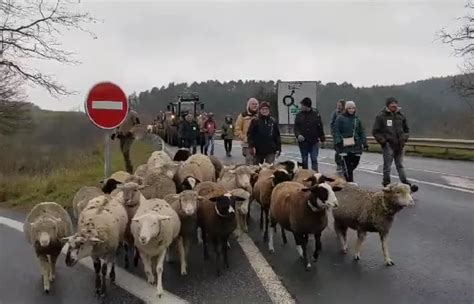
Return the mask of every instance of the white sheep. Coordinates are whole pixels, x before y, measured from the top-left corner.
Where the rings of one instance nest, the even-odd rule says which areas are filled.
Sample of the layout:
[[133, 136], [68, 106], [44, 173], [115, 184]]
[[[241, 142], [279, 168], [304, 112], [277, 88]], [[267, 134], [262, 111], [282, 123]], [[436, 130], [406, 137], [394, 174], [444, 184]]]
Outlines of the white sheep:
[[165, 151], [161, 150], [162, 151], [154, 151], [149, 158], [147, 162], [148, 167], [151, 168], [158, 168], [162, 166], [167, 163], [171, 163], [173, 162], [171, 158]]
[[169, 194], [175, 194], [177, 191], [175, 183], [172, 177], [170, 179], [169, 175], [163, 174], [162, 169], [153, 169], [148, 171], [144, 178], [144, 186], [142, 190], [142, 194], [148, 199], [157, 198], [163, 198]]
[[146, 174], [148, 170], [148, 165], [146, 164], [141, 164], [143, 165], [139, 165], [136, 169], [134, 175], [143, 178], [145, 178]]
[[211, 161], [208, 156], [200, 154], [193, 155], [184, 162], [178, 170], [177, 175], [177, 179], [178, 185], [181, 189], [178, 190], [190, 190], [194, 189], [197, 184], [201, 182], [209, 181], [216, 182], [216, 173], [214, 165]]
[[63, 246], [63, 238], [72, 234], [73, 229], [71, 219], [68, 213], [59, 204], [52, 202], [44, 202], [36, 205], [28, 214], [24, 223], [24, 233], [29, 244], [33, 245], [36, 254], [40, 264], [43, 281], [43, 289], [48, 294], [50, 290], [50, 283], [55, 280], [55, 267], [58, 255], [59, 255]]
[[[140, 205], [135, 216], [132, 221], [131, 228], [135, 241], [135, 245], [138, 249], [143, 263], [148, 282], [153, 285], [156, 281], [157, 287], [157, 294], [160, 298], [163, 293], [162, 280], [163, 264], [166, 254], [168, 248], [179, 235], [181, 224], [178, 215], [164, 199], [151, 199]], [[152, 267], [156, 264], [156, 278]]]
[[249, 207], [251, 195], [250, 192], [240, 188], [237, 188], [230, 191], [230, 194], [234, 197], [238, 197], [244, 200], [237, 200], [235, 204], [235, 211], [237, 228], [236, 231], [236, 235], [239, 236], [244, 232], [248, 232], [247, 220], [247, 216], [249, 212]]
[[77, 219], [82, 211], [90, 200], [96, 197], [104, 194], [102, 190], [100, 188], [92, 186], [87, 186], [80, 188], [73, 198], [73, 216]]
[[187, 258], [191, 241], [196, 238], [197, 228], [197, 218], [196, 214], [197, 210], [198, 202], [203, 200], [203, 197], [200, 197], [196, 191], [190, 190], [186, 190], [178, 194], [172, 194], [168, 195], [164, 198], [177, 213], [181, 222], [181, 226], [177, 246], [178, 252], [180, 257], [181, 271], [181, 275], [187, 275]]
[[[115, 266], [116, 254], [120, 244], [124, 240], [124, 236], [128, 220], [127, 213], [118, 196], [112, 198], [111, 197], [103, 195], [95, 198], [90, 201], [80, 215], [76, 234], [66, 238], [69, 245], [66, 256], [66, 266], [73, 267], [80, 260], [91, 255], [93, 259], [96, 276], [95, 287], [96, 295], [105, 296], [106, 292], [106, 279], [108, 264], [110, 267], [110, 278], [113, 283], [115, 280]], [[101, 258], [106, 262], [101, 265]]]

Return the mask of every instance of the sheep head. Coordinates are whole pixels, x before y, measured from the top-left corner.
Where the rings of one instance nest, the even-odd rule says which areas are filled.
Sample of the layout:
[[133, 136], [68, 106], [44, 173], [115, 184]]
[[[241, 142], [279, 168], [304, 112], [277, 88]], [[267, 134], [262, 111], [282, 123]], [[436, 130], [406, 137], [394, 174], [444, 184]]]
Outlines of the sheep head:
[[69, 237], [63, 238], [63, 240], [67, 241], [68, 247], [66, 255], [65, 264], [69, 267], [75, 266], [79, 260], [92, 255], [95, 246], [103, 243], [104, 241], [98, 238], [96, 229], [88, 229], [79, 232]]
[[58, 226], [61, 222], [61, 219], [52, 216], [44, 215], [40, 217], [35, 221], [31, 223], [30, 222], [31, 236], [33, 239], [32, 241], [36, 244], [42, 247], [46, 247], [49, 246], [52, 240], [57, 240], [58, 236], [58, 232], [59, 230]]
[[173, 199], [175, 199], [179, 200], [179, 207], [182, 212], [182, 215], [184, 215], [188, 217], [194, 216], [196, 213], [197, 208], [198, 200], [203, 199], [203, 198], [199, 196], [197, 192], [192, 190], [186, 190], [178, 194], [173, 195]]
[[141, 194], [140, 190], [144, 189], [145, 186], [143, 186], [133, 182], [129, 182], [118, 186], [117, 189], [121, 190], [123, 195], [124, 205], [127, 206], [132, 207], [138, 205], [140, 202]]
[[162, 173], [163, 174], [169, 178], [172, 179], [175, 175], [177, 171], [181, 164], [177, 162], [169, 162], [171, 163], [166, 163], [161, 167]]
[[270, 178], [271, 180], [272, 178], [272, 186], [274, 187], [279, 184], [286, 181], [291, 181], [292, 179], [292, 177], [286, 169], [277, 169]]
[[249, 211], [249, 202], [251, 194], [247, 191], [242, 189], [235, 189], [229, 192], [234, 196], [232, 197], [238, 197], [244, 199], [243, 201], [236, 201], [236, 210], [238, 210], [240, 214], [246, 215]]
[[320, 185], [318, 184], [326, 183], [330, 185], [333, 190], [334, 191], [338, 191], [342, 190], [341, 184], [343, 179], [330, 177], [324, 175], [320, 173], [315, 173], [314, 175], [302, 181], [305, 182], [309, 182], [311, 186]]
[[193, 190], [199, 182], [201, 181], [191, 176], [187, 176], [183, 181], [181, 185], [184, 190]]
[[138, 242], [142, 245], [147, 245], [153, 237], [157, 237], [161, 233], [162, 229], [162, 224], [161, 226], [162, 221], [166, 221], [171, 219], [171, 217], [160, 214], [156, 212], [150, 212], [139, 216], [135, 216], [132, 220], [132, 222], [138, 225], [139, 229]]
[[247, 190], [251, 190], [252, 188], [251, 178], [254, 173], [255, 175], [255, 172], [248, 166], [241, 166], [229, 171], [230, 173], [235, 175], [235, 183], [238, 188], [246, 189]]
[[283, 168], [289, 172], [293, 177], [294, 175], [294, 174], [298, 172], [299, 169], [303, 167], [303, 164], [300, 162], [295, 161], [297, 160], [286, 160], [288, 161], [280, 162], [278, 164], [279, 166], [283, 166]]
[[105, 183], [101, 182], [103, 185], [101, 190], [106, 194], [111, 194], [114, 189], [118, 188], [116, 187], [122, 183], [112, 178], [110, 178], [105, 181]]
[[329, 184], [325, 183], [321, 183], [323, 184], [318, 184], [313, 186], [309, 188], [302, 188], [301, 191], [306, 192], [310, 192], [308, 200], [308, 206], [314, 211], [331, 208], [338, 208], [338, 201], [332, 188]]
[[385, 200], [389, 202], [395, 207], [402, 208], [409, 206], [414, 206], [414, 201], [411, 195], [411, 190], [410, 186], [400, 183], [394, 183], [387, 186], [383, 189]]
[[232, 216], [235, 214], [235, 205], [236, 201], [243, 201], [246, 199], [244, 198], [234, 196], [229, 192], [228, 192], [223, 195], [218, 196], [209, 198], [210, 201], [215, 203], [215, 210], [217, 215], [224, 218]]

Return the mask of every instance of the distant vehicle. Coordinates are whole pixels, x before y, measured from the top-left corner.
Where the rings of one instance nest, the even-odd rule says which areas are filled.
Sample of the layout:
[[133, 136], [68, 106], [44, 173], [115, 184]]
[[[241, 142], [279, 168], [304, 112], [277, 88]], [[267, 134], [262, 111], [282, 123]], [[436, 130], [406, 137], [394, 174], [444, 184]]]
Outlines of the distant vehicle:
[[171, 145], [178, 145], [178, 124], [188, 114], [192, 114], [195, 119], [204, 109], [204, 103], [200, 101], [199, 95], [196, 93], [183, 93], [177, 96], [177, 101], [171, 102], [167, 105], [167, 110], [162, 117], [158, 117], [157, 131], [160, 136], [165, 140], [165, 142]]

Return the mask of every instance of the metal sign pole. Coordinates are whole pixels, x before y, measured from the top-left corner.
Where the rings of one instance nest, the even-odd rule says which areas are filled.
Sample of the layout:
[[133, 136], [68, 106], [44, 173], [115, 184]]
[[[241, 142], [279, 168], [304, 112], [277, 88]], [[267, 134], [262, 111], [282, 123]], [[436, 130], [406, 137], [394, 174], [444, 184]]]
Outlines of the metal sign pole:
[[104, 159], [104, 180], [105, 180], [109, 177], [110, 173], [110, 136], [109, 132], [106, 131], [105, 134], [105, 140]]

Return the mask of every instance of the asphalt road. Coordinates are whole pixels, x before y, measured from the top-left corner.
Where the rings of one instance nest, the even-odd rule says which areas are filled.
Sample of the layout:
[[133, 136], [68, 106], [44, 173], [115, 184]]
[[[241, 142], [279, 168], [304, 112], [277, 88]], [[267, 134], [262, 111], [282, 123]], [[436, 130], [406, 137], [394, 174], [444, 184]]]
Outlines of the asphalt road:
[[[350, 255], [341, 256], [333, 230], [328, 228], [323, 235], [323, 251], [316, 267], [310, 272], [305, 272], [299, 261], [292, 237], [286, 246], [282, 245], [279, 235], [275, 239], [276, 254], [270, 255], [262, 239], [262, 234], [255, 221], [259, 216], [259, 208], [253, 203], [251, 230], [249, 234], [265, 258], [297, 303], [381, 303], [474, 303], [474, 163], [406, 157], [406, 164], [409, 177], [418, 181], [420, 192], [415, 195], [416, 205], [399, 213], [393, 226], [389, 239], [391, 255], [396, 265], [390, 268], [384, 266], [378, 235], [369, 235], [362, 251], [362, 260], [355, 264]], [[100, 303], [93, 295], [93, 272], [80, 265], [67, 269], [62, 258], [58, 261], [58, 277], [49, 296], [43, 294], [38, 265], [33, 250], [25, 241], [23, 233], [0, 224], [0, 303]], [[194, 244], [190, 257], [188, 277], [180, 277], [176, 263], [166, 264], [163, 281], [166, 290], [192, 303], [271, 303], [270, 297], [239, 245], [233, 240], [230, 255], [231, 269], [216, 278], [213, 261], [203, 262], [201, 248]], [[377, 154], [364, 154], [360, 170], [356, 175], [356, 180], [362, 187], [380, 188], [381, 156]], [[143, 303], [139, 298], [114, 285], [110, 290], [109, 295], [104, 303]], [[222, 143], [216, 142], [216, 155], [226, 163], [239, 163], [243, 160], [237, 143], [232, 158], [225, 158]], [[322, 172], [333, 173], [332, 151], [322, 149], [320, 164]], [[285, 145], [282, 159], [299, 157], [297, 147]], [[22, 221], [25, 215], [0, 209], [0, 216]], [[140, 268], [132, 271], [137, 278], [145, 278]], [[351, 246], [355, 240], [355, 233], [349, 233]]]

